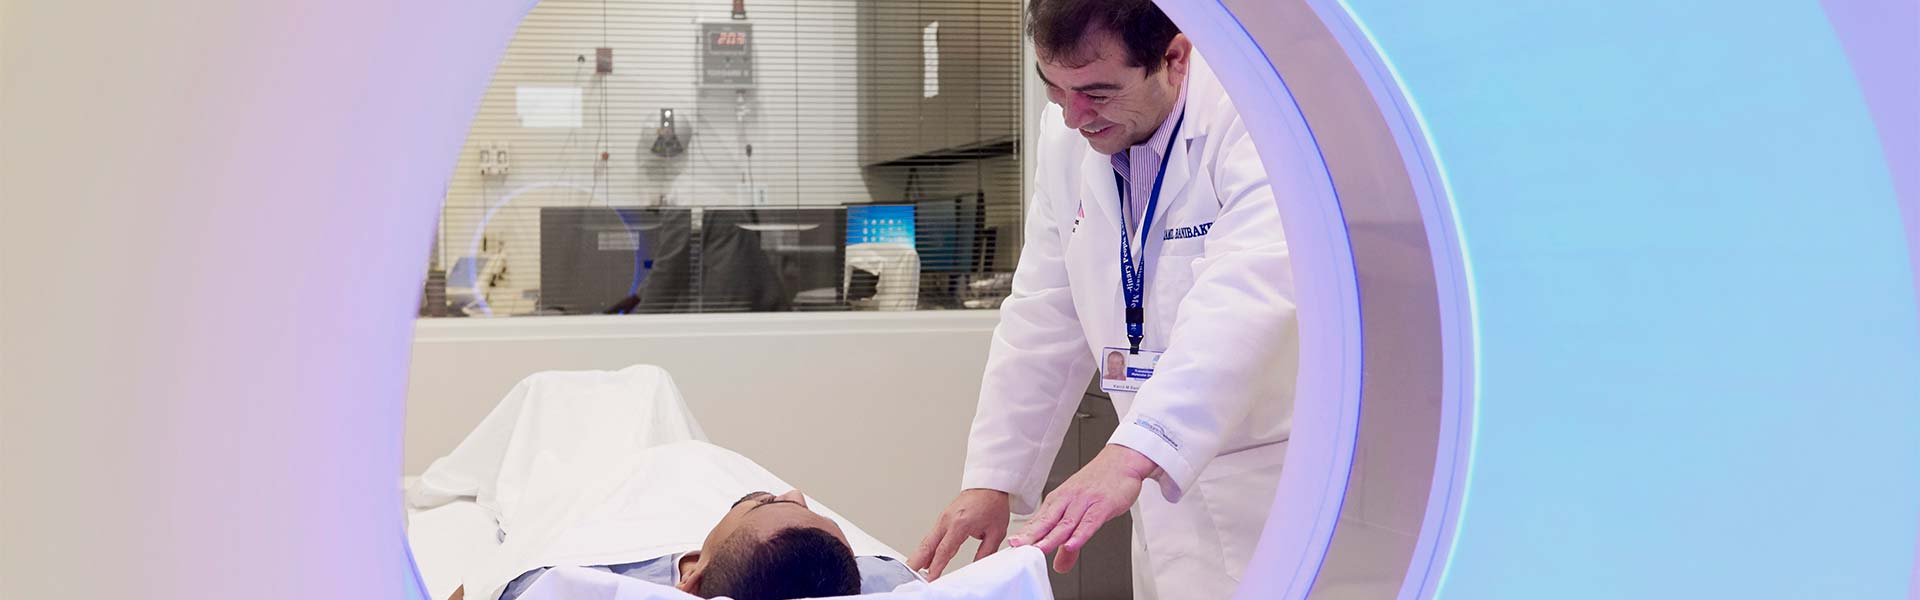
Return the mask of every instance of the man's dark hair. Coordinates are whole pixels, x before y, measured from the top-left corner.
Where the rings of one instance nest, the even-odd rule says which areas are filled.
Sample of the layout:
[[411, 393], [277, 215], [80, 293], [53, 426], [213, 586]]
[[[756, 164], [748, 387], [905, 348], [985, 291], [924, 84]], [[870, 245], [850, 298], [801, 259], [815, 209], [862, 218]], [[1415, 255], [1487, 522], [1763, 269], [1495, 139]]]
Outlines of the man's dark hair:
[[792, 527], [777, 532], [764, 541], [755, 540], [746, 530], [736, 533], [723, 543], [704, 570], [697, 594], [705, 598], [726, 596], [735, 600], [778, 600], [853, 595], [860, 593], [860, 576], [854, 556], [847, 545], [823, 529], [811, 527]]
[[1176, 25], [1150, 0], [1029, 0], [1027, 33], [1034, 41], [1037, 53], [1043, 57], [1056, 62], [1083, 60], [1079, 67], [1095, 57], [1085, 56], [1080, 43], [1090, 27], [1107, 31], [1119, 38], [1127, 53], [1129, 66], [1145, 67], [1147, 74], [1154, 74], [1163, 64], [1164, 53], [1175, 36], [1180, 33]]

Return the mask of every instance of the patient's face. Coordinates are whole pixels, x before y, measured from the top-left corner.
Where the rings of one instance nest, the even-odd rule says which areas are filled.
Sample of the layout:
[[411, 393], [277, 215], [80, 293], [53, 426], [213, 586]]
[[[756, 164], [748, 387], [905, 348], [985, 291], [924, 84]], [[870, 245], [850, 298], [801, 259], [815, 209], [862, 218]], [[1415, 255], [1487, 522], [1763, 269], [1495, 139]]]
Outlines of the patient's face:
[[709, 554], [719, 547], [722, 541], [739, 532], [745, 531], [757, 538], [764, 539], [777, 532], [790, 528], [817, 528], [827, 531], [843, 543], [847, 543], [847, 538], [836, 522], [810, 510], [803, 495], [798, 489], [777, 496], [764, 491], [751, 493], [736, 502], [710, 532], [702, 546], [703, 553]]

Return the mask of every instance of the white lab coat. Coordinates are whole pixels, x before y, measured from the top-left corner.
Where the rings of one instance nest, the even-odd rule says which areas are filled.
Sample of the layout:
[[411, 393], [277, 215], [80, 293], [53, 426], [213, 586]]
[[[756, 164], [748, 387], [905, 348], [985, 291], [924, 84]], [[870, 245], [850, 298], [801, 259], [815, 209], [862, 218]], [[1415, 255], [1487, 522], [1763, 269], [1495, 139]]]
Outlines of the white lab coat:
[[[1272, 500], [1289, 435], [1298, 347], [1291, 272], [1276, 203], [1263, 166], [1239, 114], [1204, 61], [1195, 56], [1187, 85], [1186, 120], [1170, 154], [1157, 216], [1148, 241], [1144, 349], [1165, 351], [1152, 377], [1137, 394], [1113, 393], [1121, 425], [1109, 442], [1138, 450], [1160, 466], [1136, 505], [1135, 570], [1149, 569], [1159, 591], [1136, 590], [1141, 598], [1227, 598], [1253, 552]], [[1118, 262], [1123, 215], [1109, 156], [1097, 152], [1062, 122], [1060, 107], [1049, 105], [1041, 118], [1032, 201], [1026, 214], [1025, 246], [992, 345], [970, 438], [963, 487], [1007, 490], [1017, 513], [1035, 510], [1053, 458], [1104, 348], [1127, 346]]]

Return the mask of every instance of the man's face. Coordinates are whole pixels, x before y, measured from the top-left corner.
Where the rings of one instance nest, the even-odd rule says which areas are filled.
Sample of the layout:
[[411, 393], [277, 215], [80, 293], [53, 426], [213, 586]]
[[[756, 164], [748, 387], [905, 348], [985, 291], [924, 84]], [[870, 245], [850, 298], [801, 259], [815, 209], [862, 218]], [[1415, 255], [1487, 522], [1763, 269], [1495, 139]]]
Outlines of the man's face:
[[1144, 66], [1130, 66], [1124, 46], [1118, 36], [1099, 28], [1090, 28], [1076, 51], [1068, 55], [1040, 57], [1037, 67], [1050, 101], [1062, 107], [1065, 125], [1078, 131], [1096, 152], [1112, 155], [1149, 139], [1170, 114], [1189, 66], [1192, 47], [1183, 34], [1176, 36], [1163, 56], [1165, 63], [1150, 76]]
[[793, 527], [824, 529], [845, 544], [846, 536], [836, 522], [809, 509], [802, 493], [798, 489], [777, 496], [764, 491], [751, 493], [736, 502], [710, 532], [702, 545], [702, 555], [709, 555], [726, 540], [736, 533], [745, 531], [758, 538], [765, 539], [775, 533]]

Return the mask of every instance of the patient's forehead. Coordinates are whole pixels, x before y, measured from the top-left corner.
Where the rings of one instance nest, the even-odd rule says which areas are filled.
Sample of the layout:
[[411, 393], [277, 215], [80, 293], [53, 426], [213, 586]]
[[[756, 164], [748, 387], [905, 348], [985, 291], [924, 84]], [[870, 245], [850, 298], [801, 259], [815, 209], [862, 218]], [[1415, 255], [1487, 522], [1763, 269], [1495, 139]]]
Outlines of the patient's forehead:
[[758, 544], [771, 539], [781, 532], [794, 529], [820, 529], [834, 534], [834, 528], [830, 527], [831, 522], [820, 516], [817, 522], [806, 515], [819, 516], [806, 510], [806, 514], [792, 513], [762, 517], [754, 516], [742, 521], [729, 537], [730, 544]]
[[826, 518], [805, 506], [789, 502], [777, 502], [767, 504], [750, 509], [745, 515], [748, 522], [757, 524], [792, 523], [799, 521], [809, 521]]
[[730, 508], [739, 506], [741, 504], [753, 499], [774, 496], [770, 492], [762, 491], [753, 491], [744, 495], [730, 505]]

